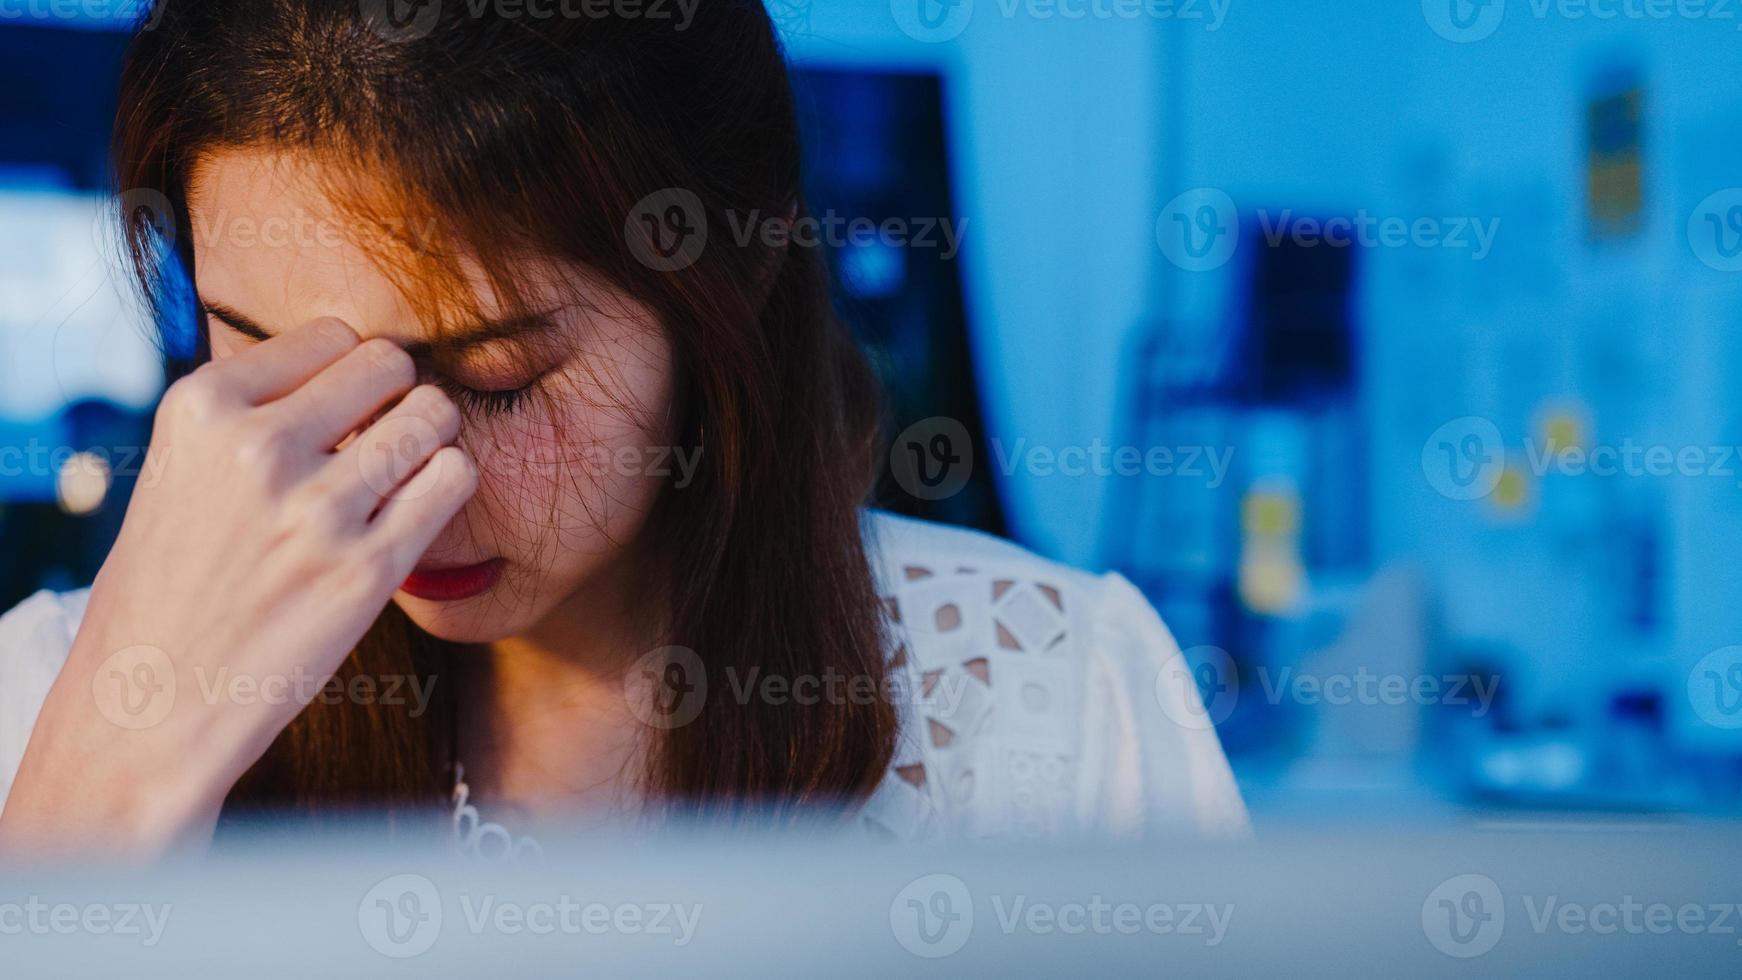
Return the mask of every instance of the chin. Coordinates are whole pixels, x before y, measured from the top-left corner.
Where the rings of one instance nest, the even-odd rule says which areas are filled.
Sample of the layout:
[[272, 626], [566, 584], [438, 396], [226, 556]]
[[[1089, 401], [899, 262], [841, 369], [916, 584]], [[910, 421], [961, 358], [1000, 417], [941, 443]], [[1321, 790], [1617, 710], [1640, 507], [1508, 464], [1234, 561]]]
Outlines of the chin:
[[453, 643], [480, 644], [495, 642], [514, 636], [526, 630], [529, 624], [521, 621], [525, 611], [516, 616], [494, 596], [493, 591], [460, 601], [435, 601], [412, 596], [402, 592], [396, 593], [393, 600], [414, 624], [436, 638]]

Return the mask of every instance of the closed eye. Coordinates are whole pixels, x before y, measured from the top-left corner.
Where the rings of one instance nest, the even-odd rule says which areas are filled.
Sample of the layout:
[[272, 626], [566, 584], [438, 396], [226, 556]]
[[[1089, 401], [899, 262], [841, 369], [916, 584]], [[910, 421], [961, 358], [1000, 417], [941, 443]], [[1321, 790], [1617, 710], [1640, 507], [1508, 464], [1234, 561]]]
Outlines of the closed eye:
[[[506, 388], [480, 388], [461, 383], [432, 362], [428, 354], [421, 354], [417, 356], [421, 374], [427, 375], [431, 383], [437, 384], [468, 414], [492, 416], [510, 413], [521, 407], [542, 379], [542, 374], [532, 378], [523, 385]], [[210, 319], [223, 324], [231, 330], [253, 342], [263, 342], [273, 336], [249, 318], [217, 304], [202, 302], [203, 311]]]
[[469, 387], [448, 378], [443, 378], [437, 382], [462, 409], [468, 413], [492, 416], [512, 412], [521, 406], [537, 385], [538, 378], [521, 387], [502, 390], [482, 390]]

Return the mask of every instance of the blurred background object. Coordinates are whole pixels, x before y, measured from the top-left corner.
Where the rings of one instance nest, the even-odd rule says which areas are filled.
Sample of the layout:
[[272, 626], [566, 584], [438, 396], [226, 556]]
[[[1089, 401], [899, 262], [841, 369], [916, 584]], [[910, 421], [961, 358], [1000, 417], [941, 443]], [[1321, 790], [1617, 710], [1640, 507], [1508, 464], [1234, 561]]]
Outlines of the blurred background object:
[[128, 282], [120, 275], [106, 149], [128, 19], [72, 4], [53, 8], [74, 17], [26, 17], [24, 5], [0, 15], [0, 407], [0, 577], [0, 607], [7, 608], [38, 588], [72, 589], [90, 583], [117, 529], [132, 484], [144, 466], [150, 411], [163, 387], [164, 369]]
[[[1735, 15], [1719, 5], [1632, 5], [1607, 18], [1582, 5], [1368, 0], [1199, 0], [1153, 3], [777, 0], [770, 8], [791, 49], [807, 138], [807, 189], [842, 309], [890, 386], [890, 457], [878, 498], [893, 509], [1000, 533], [1061, 561], [1124, 573], [1152, 599], [1179, 639], [1261, 826], [1266, 820], [1464, 818], [1497, 810], [1742, 812], [1742, 620], [1732, 556], [1742, 551], [1742, 345], [1742, 96], [1721, 85], [1742, 66]], [[58, 16], [48, 4], [0, 22], [0, 536], [0, 603], [89, 581], [124, 504], [164, 374], [97, 220], [122, 19]]]

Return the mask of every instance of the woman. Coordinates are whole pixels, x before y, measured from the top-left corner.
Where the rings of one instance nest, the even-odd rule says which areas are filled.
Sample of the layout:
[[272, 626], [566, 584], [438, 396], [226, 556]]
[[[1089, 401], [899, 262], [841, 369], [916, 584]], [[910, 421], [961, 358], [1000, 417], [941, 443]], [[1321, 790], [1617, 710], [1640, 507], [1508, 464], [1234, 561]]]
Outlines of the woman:
[[152, 479], [137, 489], [117, 542], [89, 593], [37, 594], [0, 621], [0, 853], [47, 853], [98, 846], [137, 856], [207, 842], [220, 824], [251, 814], [453, 814], [464, 847], [496, 846], [553, 818], [609, 821], [840, 813], [881, 837], [1042, 836], [1087, 832], [1241, 833], [1245, 816], [1213, 732], [1163, 705], [1198, 705], [1162, 623], [1127, 582], [1067, 570], [985, 537], [860, 510], [876, 460], [873, 383], [830, 310], [820, 257], [777, 236], [699, 235], [756, 216], [802, 216], [794, 110], [777, 41], [759, 2], [708, 2], [682, 24], [645, 16], [517, 16], [470, 4], [429, 5], [407, 22], [352, 0], [186, 0], [161, 5], [126, 62], [115, 143], [131, 262], [161, 324], [195, 310], [199, 367], [169, 389], [155, 421]]

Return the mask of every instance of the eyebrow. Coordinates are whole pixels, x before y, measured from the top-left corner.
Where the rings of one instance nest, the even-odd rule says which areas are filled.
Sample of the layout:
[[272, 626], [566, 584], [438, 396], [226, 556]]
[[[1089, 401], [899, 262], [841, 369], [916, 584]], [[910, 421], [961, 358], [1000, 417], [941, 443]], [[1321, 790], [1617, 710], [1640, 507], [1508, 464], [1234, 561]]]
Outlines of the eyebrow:
[[[536, 313], [478, 321], [433, 341], [416, 341], [403, 345], [405, 350], [416, 358], [438, 352], [457, 350], [498, 340], [510, 339], [530, 333], [551, 329], [555, 325], [554, 310]], [[257, 341], [271, 340], [274, 335], [255, 320], [223, 304], [201, 300], [201, 305], [206, 313], [245, 336]]]

